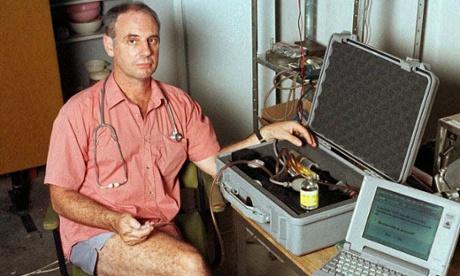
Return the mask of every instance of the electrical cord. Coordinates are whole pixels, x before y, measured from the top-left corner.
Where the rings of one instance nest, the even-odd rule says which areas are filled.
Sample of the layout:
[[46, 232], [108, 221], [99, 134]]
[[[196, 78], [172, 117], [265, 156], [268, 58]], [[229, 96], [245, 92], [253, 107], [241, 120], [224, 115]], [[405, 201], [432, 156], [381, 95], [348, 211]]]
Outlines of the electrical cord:
[[363, 37], [364, 35], [363, 42], [363, 43], [368, 44], [369, 44], [371, 36], [371, 31], [369, 21], [370, 15], [370, 11], [372, 4], [372, 0], [366, 0], [365, 12], [364, 21], [364, 32]]
[[[307, 157], [299, 154], [295, 155], [284, 147], [278, 151], [276, 139], [273, 144], [273, 149], [276, 159], [276, 174], [269, 178], [270, 182], [285, 187], [290, 187], [294, 188], [291, 182], [278, 179], [282, 172], [290, 174], [293, 177], [312, 178], [314, 182], [320, 185], [327, 186], [332, 189], [338, 189], [349, 195], [351, 197], [355, 197], [359, 194], [359, 189], [354, 188], [341, 181], [332, 183], [322, 180], [318, 173], [322, 175], [329, 172], [322, 171], [319, 167], [314, 171], [311, 167], [318, 166]], [[281, 163], [283, 166], [280, 172], [278, 168]], [[306, 166], [305, 162], [310, 165]]]
[[[292, 101], [290, 100], [295, 100], [295, 90], [303, 85], [298, 85], [296, 81], [299, 76], [299, 72], [287, 69], [278, 72], [273, 79], [273, 85], [271, 89], [266, 93], [264, 100], [264, 106], [267, 117], [274, 121], [287, 121], [287, 116], [293, 112], [297, 108], [296, 104], [289, 105], [289, 104], [286, 105], [284, 115], [283, 117], [276, 117], [271, 114], [270, 113], [267, 108], [267, 103], [270, 96], [276, 89], [283, 91], [288, 90], [289, 92], [287, 98], [287, 102]], [[288, 87], [281, 86], [282, 83], [287, 80], [291, 80], [291, 85]], [[278, 82], [277, 79], [282, 76], [282, 77]]]
[[31, 272], [24, 274], [20, 275], [23, 276], [27, 276], [31, 275], [42, 274], [51, 272], [55, 271], [59, 269], [59, 267], [55, 267], [55, 268], [48, 269], [48, 267], [52, 266], [58, 263], [58, 261], [55, 261], [43, 267]]
[[304, 100], [306, 99], [309, 93], [309, 92], [314, 91], [315, 88], [313, 86], [309, 86], [308, 91], [304, 92], [297, 102], [297, 116], [299, 120], [299, 124], [300, 123], [305, 126], [307, 125], [307, 123], [308, 117], [306, 119], [303, 113], [304, 113], [308, 116], [309, 116], [309, 114], [303, 107]]
[[[209, 199], [210, 210], [211, 216], [213, 223], [217, 236], [220, 248], [221, 248], [221, 254], [219, 263], [215, 269], [222, 267], [223, 263], [225, 259], [225, 251], [222, 236], [213, 211], [213, 207], [222, 207], [226, 203], [218, 204], [213, 204], [213, 200], [211, 195]], [[246, 164], [258, 167], [264, 170], [269, 176], [274, 176], [271, 172], [262, 165], [256, 162], [252, 161], [243, 160], [234, 161], [229, 163], [224, 166], [219, 170], [214, 178], [210, 188], [210, 193], [212, 196], [214, 188], [217, 184], [217, 182], [223, 172], [227, 169], [233, 166], [240, 164]]]
[[[286, 121], [288, 115], [292, 113], [296, 109], [297, 109], [296, 113], [298, 116], [301, 123], [305, 125], [304, 119], [301, 113], [303, 110], [303, 106], [298, 103], [292, 106], [286, 105], [283, 117], [276, 117], [271, 114], [270, 113], [267, 108], [267, 103], [268, 99], [271, 94], [275, 89], [282, 90], [290, 90], [286, 102], [288, 103], [291, 99], [295, 101], [295, 91], [297, 88], [301, 88], [300, 93], [302, 99], [305, 95], [305, 85], [304, 81], [297, 85], [297, 79], [300, 77], [301, 80], [304, 80], [305, 73], [305, 56], [304, 47], [300, 44], [300, 58], [298, 59], [299, 71], [295, 71], [290, 69], [280, 71], [274, 76], [273, 81], [273, 85], [271, 89], [267, 92], [265, 96], [264, 103], [265, 113], [267, 117], [274, 121]], [[298, 7], [298, 13], [297, 26], [299, 37], [299, 41], [304, 41], [303, 33], [303, 29], [302, 12], [301, 1], [299, 0], [297, 1]], [[292, 80], [290, 87], [282, 87], [281, 85], [287, 78]], [[278, 85], [277, 80], [282, 74], [286, 78], [281, 79]], [[291, 109], [288, 111], [289, 107]]]

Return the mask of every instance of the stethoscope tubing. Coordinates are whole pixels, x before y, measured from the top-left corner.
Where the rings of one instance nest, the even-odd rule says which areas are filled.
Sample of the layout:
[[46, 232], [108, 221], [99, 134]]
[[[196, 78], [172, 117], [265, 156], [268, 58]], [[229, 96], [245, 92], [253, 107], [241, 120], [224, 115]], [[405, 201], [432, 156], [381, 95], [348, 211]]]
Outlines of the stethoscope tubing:
[[[100, 114], [100, 124], [95, 127], [94, 132], [93, 138], [94, 146], [94, 159], [95, 165], [96, 179], [97, 183], [100, 188], [115, 188], [127, 183], [128, 178], [128, 174], [127, 167], [124, 157], [122, 153], [121, 148], [117, 134], [115, 128], [111, 125], [105, 122], [105, 112], [104, 108], [105, 104], [105, 91], [106, 83], [109, 77], [106, 77], [104, 81], [101, 91]], [[97, 161], [97, 146], [98, 142], [97, 131], [105, 127], [110, 129], [112, 138], [116, 142], [118, 150], [120, 155], [125, 176], [124, 180], [121, 182], [114, 182], [104, 186], [100, 183], [99, 174], [99, 169]], [[179, 142], [183, 139], [183, 134], [179, 133], [172, 109], [169, 101], [166, 101], [166, 107], [170, 121], [173, 126], [173, 131], [169, 136], [170, 138]]]

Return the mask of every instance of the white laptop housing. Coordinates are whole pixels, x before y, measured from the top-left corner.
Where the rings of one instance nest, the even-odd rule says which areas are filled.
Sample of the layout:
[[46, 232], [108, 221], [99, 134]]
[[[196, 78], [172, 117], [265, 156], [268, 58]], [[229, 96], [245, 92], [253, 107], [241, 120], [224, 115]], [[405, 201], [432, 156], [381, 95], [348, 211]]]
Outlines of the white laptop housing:
[[407, 275], [445, 275], [448, 270], [449, 264], [458, 240], [460, 224], [460, 204], [426, 192], [378, 178], [366, 176], [363, 183], [347, 234], [343, 250], [357, 252], [363, 257], [376, 261], [393, 269], [397, 268]]

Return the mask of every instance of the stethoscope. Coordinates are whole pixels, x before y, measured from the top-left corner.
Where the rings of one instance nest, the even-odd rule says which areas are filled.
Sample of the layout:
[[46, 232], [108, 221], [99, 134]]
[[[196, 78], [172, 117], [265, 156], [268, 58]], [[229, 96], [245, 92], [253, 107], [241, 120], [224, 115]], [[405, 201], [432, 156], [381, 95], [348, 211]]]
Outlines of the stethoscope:
[[[95, 127], [93, 134], [94, 150], [94, 159], [95, 165], [96, 179], [97, 183], [100, 188], [114, 188], [118, 187], [127, 183], [128, 177], [127, 166], [121, 150], [117, 134], [115, 128], [111, 125], [105, 122], [104, 110], [105, 94], [105, 90], [106, 84], [108, 77], [104, 81], [103, 86], [101, 92], [100, 115], [100, 119], [101, 123]], [[121, 160], [124, 172], [124, 177], [123, 181], [119, 182], [113, 182], [106, 185], [102, 185], [99, 178], [99, 169], [97, 161], [97, 149], [98, 139], [97, 132], [103, 128], [108, 128], [111, 132], [111, 137], [116, 143]], [[166, 106], [170, 121], [173, 126], [173, 130], [169, 136], [173, 140], [180, 142], [183, 138], [183, 134], [179, 133], [170, 103], [166, 100]]]

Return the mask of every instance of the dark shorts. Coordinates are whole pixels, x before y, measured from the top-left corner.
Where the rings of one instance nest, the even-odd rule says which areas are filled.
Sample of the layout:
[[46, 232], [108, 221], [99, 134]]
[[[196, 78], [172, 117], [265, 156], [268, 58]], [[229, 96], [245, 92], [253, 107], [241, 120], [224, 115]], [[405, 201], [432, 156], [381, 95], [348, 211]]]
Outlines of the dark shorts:
[[98, 251], [102, 249], [106, 242], [111, 236], [116, 233], [113, 232], [106, 233], [100, 234], [89, 239], [78, 243], [73, 246], [71, 251], [70, 258], [70, 262], [78, 267], [86, 273], [90, 275], [94, 275], [94, 273], [98, 256]]

